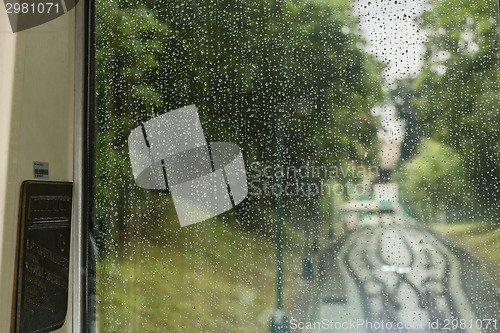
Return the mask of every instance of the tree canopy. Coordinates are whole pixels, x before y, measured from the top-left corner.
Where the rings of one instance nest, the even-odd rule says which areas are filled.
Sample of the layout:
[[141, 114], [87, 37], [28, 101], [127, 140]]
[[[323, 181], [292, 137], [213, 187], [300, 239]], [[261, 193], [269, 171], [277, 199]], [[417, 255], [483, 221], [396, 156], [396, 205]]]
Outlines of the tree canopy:
[[[400, 115], [407, 120], [407, 125], [411, 122], [420, 131], [410, 131], [407, 141], [417, 139], [425, 133], [433, 140], [451, 148], [459, 154], [466, 172], [466, 178], [472, 183], [475, 200], [479, 204], [481, 213], [493, 218], [499, 214], [500, 188], [500, 123], [499, 100], [500, 93], [499, 80], [499, 51], [498, 2], [483, 0], [476, 1], [470, 0], [461, 1], [431, 0], [419, 19], [420, 28], [427, 34], [422, 70], [415, 78], [401, 81], [398, 88], [398, 92], [405, 101], [401, 104]], [[435, 184], [429, 189], [438, 191]], [[473, 193], [461, 193], [465, 197]]]
[[100, 218], [123, 230], [132, 212], [122, 212], [124, 206], [133, 211], [137, 196], [152, 196], [134, 187], [126, 150], [126, 139], [132, 129], [154, 116], [185, 105], [196, 104], [199, 109], [207, 140], [230, 141], [241, 145], [247, 164], [256, 161], [264, 165], [274, 165], [276, 112], [284, 112], [285, 163], [292, 164], [305, 161], [312, 148], [320, 152], [312, 158], [321, 163], [340, 163], [347, 159], [361, 163], [375, 159], [377, 121], [370, 111], [373, 106], [384, 101], [382, 86], [382, 63], [366, 53], [352, 7], [343, 1], [258, 1], [254, 0], [134, 1], [97, 1], [98, 120], [101, 133], [99, 145]]

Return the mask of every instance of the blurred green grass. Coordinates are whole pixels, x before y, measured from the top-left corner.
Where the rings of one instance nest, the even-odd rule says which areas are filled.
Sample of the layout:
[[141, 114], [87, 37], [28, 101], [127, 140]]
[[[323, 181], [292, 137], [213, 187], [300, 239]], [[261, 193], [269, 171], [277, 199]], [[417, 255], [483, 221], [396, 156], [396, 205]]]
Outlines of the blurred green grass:
[[[155, 244], [137, 237], [132, 241], [116, 246], [107, 257], [98, 261], [97, 275], [98, 317], [100, 332], [269, 332], [269, 318], [275, 308], [275, 244], [268, 237], [245, 231], [219, 220], [213, 220], [176, 230], [176, 235], [166, 244]], [[301, 278], [301, 263], [303, 247], [301, 232], [289, 226], [286, 233], [284, 269], [284, 300], [287, 311], [293, 311], [305, 283]]]
[[435, 225], [431, 227], [437, 231], [444, 234], [453, 240], [459, 245], [464, 248], [483, 263], [492, 281], [496, 284], [497, 288], [500, 288], [500, 250], [499, 246], [500, 238], [500, 229], [498, 225], [474, 221], [466, 223], [442, 225]]

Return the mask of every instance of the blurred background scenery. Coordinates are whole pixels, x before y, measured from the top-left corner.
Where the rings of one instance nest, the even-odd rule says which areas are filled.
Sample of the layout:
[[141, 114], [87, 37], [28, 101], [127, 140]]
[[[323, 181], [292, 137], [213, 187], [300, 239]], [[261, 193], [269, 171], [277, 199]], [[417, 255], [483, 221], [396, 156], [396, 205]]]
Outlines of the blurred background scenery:
[[[97, 315], [99, 332], [286, 332], [284, 327], [271, 327], [271, 318], [279, 306], [287, 316], [290, 330], [298, 329], [289, 320], [339, 319], [339, 313], [353, 313], [351, 318], [386, 319], [403, 323], [449, 319], [470, 320], [470, 327], [456, 328], [453, 332], [499, 332], [492, 326], [486, 328], [483, 320], [498, 318], [498, 292], [500, 277], [500, 198], [499, 25], [498, 2], [491, 0], [348, 1], [342, 0], [98, 0], [97, 5], [97, 150]], [[240, 145], [245, 161], [249, 191], [246, 200], [232, 210], [210, 220], [181, 228], [169, 191], [144, 190], [135, 184], [128, 154], [127, 138], [133, 129], [157, 115], [191, 104], [197, 105], [207, 141], [226, 141]], [[282, 281], [277, 281], [277, 218], [283, 214], [282, 259]], [[405, 290], [415, 296], [415, 306], [402, 302]], [[276, 302], [277, 288], [282, 288], [282, 307]], [[349, 266], [366, 267], [366, 271], [347, 270]], [[278, 196], [283, 202], [282, 212], [276, 205]], [[277, 189], [276, 178], [281, 178], [282, 187]], [[365, 327], [358, 331], [376, 332]]]

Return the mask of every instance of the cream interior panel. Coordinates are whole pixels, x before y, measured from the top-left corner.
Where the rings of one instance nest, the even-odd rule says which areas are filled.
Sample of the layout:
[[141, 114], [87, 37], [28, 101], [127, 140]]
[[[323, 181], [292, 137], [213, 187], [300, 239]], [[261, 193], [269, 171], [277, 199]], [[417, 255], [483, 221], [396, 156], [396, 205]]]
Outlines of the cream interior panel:
[[[1, 120], [0, 125], [0, 242], [0, 302], [2, 309], [0, 313], [0, 332], [10, 332], [12, 325], [12, 308], [15, 268], [20, 188], [23, 181], [33, 179], [33, 161], [49, 162], [50, 181], [73, 181], [74, 88], [75, 30], [75, 10], [45, 24], [22, 32], [12, 33], [6, 13], [0, 6], [0, 111]], [[72, 323], [71, 308], [72, 293], [70, 288], [66, 322], [59, 332], [71, 332]], [[72, 280], [70, 267], [70, 286]]]

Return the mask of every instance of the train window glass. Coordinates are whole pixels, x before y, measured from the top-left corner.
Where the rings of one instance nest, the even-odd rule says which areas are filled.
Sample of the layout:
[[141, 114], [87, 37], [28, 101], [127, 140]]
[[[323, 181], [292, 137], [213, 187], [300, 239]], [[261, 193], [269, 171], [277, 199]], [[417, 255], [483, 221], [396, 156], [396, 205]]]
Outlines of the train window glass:
[[405, 332], [499, 332], [499, 263], [500, 139], [498, 37], [498, 2], [491, 0], [399, 0], [395, 1], [287, 0], [98, 0], [96, 13], [97, 117], [97, 325], [100, 332], [268, 332], [308, 331]]

